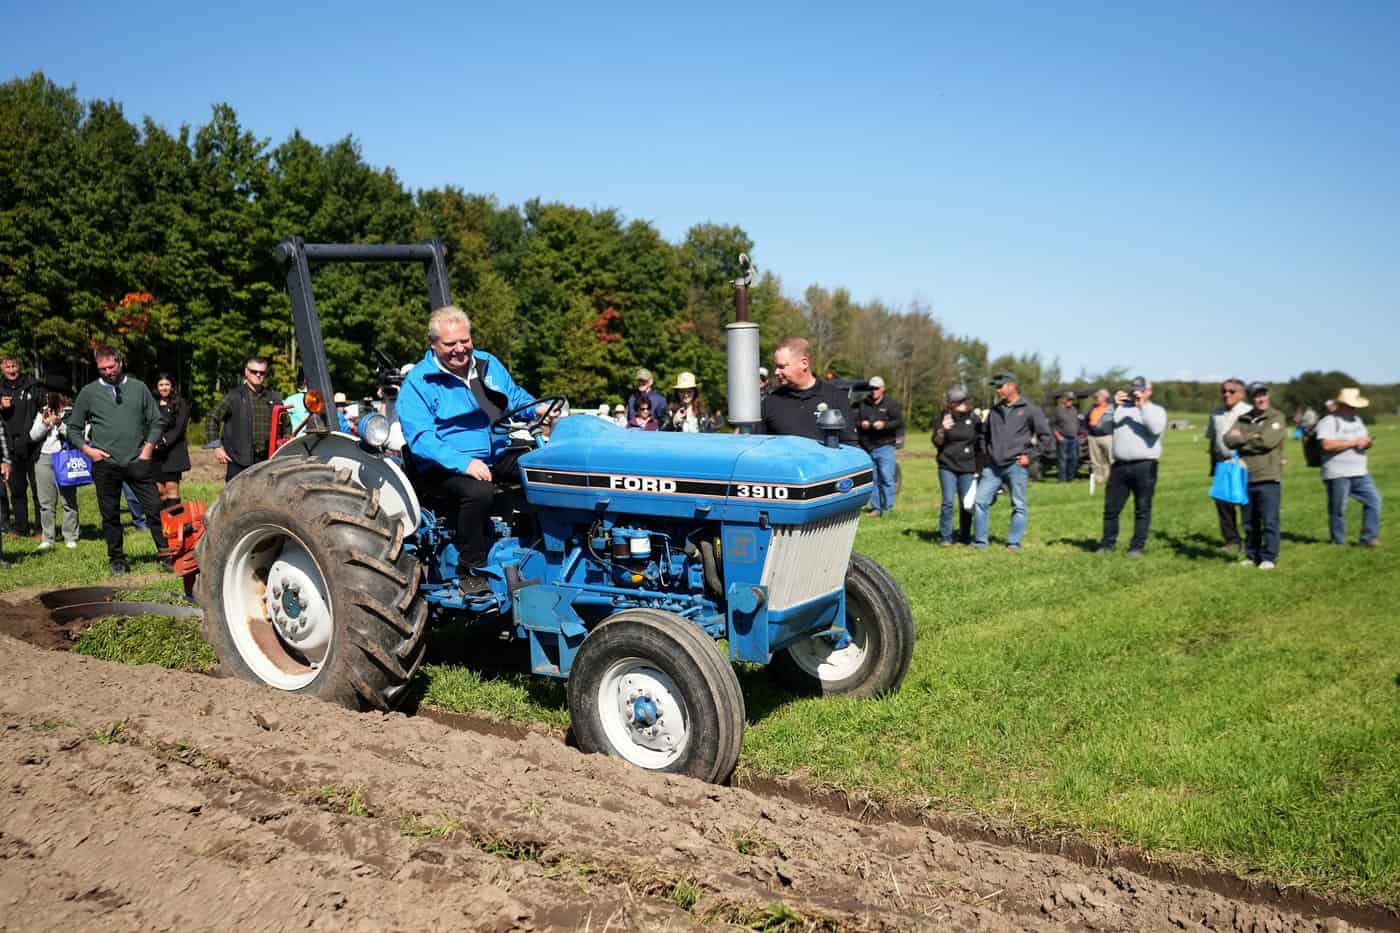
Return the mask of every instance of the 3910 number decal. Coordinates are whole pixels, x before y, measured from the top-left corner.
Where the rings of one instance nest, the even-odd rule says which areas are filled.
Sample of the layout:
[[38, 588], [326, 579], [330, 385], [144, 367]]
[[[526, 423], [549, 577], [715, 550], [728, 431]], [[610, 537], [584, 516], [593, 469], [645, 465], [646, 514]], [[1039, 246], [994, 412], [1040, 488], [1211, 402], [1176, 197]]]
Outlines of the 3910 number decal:
[[743, 498], [778, 500], [788, 500], [790, 491], [787, 486], [779, 486], [759, 484], [735, 484], [735, 496]]

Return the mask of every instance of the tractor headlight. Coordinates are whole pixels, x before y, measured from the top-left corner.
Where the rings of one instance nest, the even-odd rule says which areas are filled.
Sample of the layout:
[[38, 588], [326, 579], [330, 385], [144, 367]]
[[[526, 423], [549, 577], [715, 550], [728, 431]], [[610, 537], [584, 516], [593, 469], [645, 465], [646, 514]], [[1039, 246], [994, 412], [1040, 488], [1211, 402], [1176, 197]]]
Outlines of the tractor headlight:
[[390, 433], [390, 425], [388, 419], [382, 414], [374, 413], [361, 418], [358, 425], [361, 441], [367, 447], [382, 451], [388, 441]]

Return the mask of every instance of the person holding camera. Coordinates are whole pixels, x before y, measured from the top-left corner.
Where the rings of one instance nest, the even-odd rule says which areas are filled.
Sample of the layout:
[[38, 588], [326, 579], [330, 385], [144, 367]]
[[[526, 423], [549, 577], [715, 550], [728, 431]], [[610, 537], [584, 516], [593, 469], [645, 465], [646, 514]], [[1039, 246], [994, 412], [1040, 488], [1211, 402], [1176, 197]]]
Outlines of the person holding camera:
[[29, 439], [30, 426], [42, 403], [42, 391], [32, 375], [24, 373], [20, 359], [13, 355], [0, 356], [0, 429], [5, 434], [11, 460], [11, 470], [8, 478], [0, 489], [0, 520], [9, 520], [8, 531], [20, 537], [27, 537], [31, 532], [29, 517], [29, 498], [34, 497], [36, 520], [39, 507], [35, 485], [35, 467], [37, 452]]
[[[0, 429], [0, 483], [8, 483], [11, 472], [11, 467], [8, 443], [4, 431]], [[0, 534], [0, 566], [8, 562], [3, 555], [3, 534]]]
[[680, 372], [673, 387], [675, 399], [663, 430], [690, 433], [709, 433], [713, 428], [700, 395], [696, 378], [692, 372]]
[[[146, 384], [123, 374], [124, 356], [109, 346], [98, 346], [94, 354], [100, 378], [81, 389], [65, 422], [69, 438], [89, 438], [80, 449], [93, 462], [92, 473], [112, 575], [128, 573], [119, 513], [122, 483], [130, 484], [146, 515], [155, 516], [160, 512], [151, 459], [161, 434], [159, 406]], [[167, 544], [158, 520], [147, 524], [158, 552]], [[170, 570], [169, 558], [161, 563]]]
[[[965, 498], [976, 480], [978, 469], [978, 447], [982, 426], [981, 420], [971, 409], [966, 390], [962, 385], [955, 385], [948, 390], [944, 412], [932, 431], [932, 442], [937, 451], [938, 474], [941, 494], [939, 533], [940, 546], [971, 543], [972, 510], [964, 505]], [[953, 517], [955, 508], [960, 516], [956, 538], [953, 529]]]
[[63, 511], [61, 529], [67, 549], [76, 549], [79, 537], [78, 486], [59, 486], [53, 463], [53, 455], [62, 449], [67, 440], [66, 418], [71, 413], [72, 403], [67, 393], [71, 391], [66, 378], [56, 374], [46, 374], [41, 387], [46, 391], [45, 403], [35, 418], [28, 437], [38, 447], [38, 458], [35, 465], [35, 486], [40, 506], [38, 519], [41, 532], [40, 551], [54, 547], [57, 536], [56, 507], [61, 500]]
[[1127, 556], [1131, 558], [1142, 558], [1150, 528], [1152, 503], [1162, 451], [1162, 436], [1167, 424], [1167, 412], [1163, 407], [1151, 401], [1152, 383], [1143, 377], [1136, 377], [1128, 390], [1118, 390], [1114, 395], [1112, 463], [1105, 495], [1102, 535], [1098, 553], [1107, 555], [1115, 550], [1119, 529], [1119, 518], [1130, 494], [1134, 501], [1134, 529]]

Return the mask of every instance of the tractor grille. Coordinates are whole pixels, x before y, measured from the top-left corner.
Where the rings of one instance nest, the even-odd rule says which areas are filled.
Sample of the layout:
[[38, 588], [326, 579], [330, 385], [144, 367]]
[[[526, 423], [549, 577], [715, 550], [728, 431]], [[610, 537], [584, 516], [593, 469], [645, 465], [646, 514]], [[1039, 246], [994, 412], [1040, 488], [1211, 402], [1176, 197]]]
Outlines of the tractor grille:
[[774, 527], [761, 582], [768, 589], [770, 610], [781, 610], [836, 591], [842, 588], [859, 520], [859, 511], [806, 525]]

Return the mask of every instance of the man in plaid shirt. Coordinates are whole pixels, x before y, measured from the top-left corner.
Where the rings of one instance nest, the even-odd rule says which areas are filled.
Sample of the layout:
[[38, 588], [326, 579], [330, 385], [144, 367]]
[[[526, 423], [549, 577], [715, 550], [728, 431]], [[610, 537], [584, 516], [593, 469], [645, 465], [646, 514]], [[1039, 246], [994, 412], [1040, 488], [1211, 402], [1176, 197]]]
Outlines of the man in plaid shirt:
[[[256, 356], [246, 359], [242, 383], [227, 394], [211, 413], [206, 423], [206, 435], [213, 447], [216, 460], [226, 466], [226, 483], [253, 464], [266, 460], [272, 431], [272, 411], [274, 406], [283, 405], [283, 399], [277, 391], [267, 387], [269, 364], [265, 358]], [[285, 438], [288, 431], [288, 424], [283, 422], [278, 433]]]

